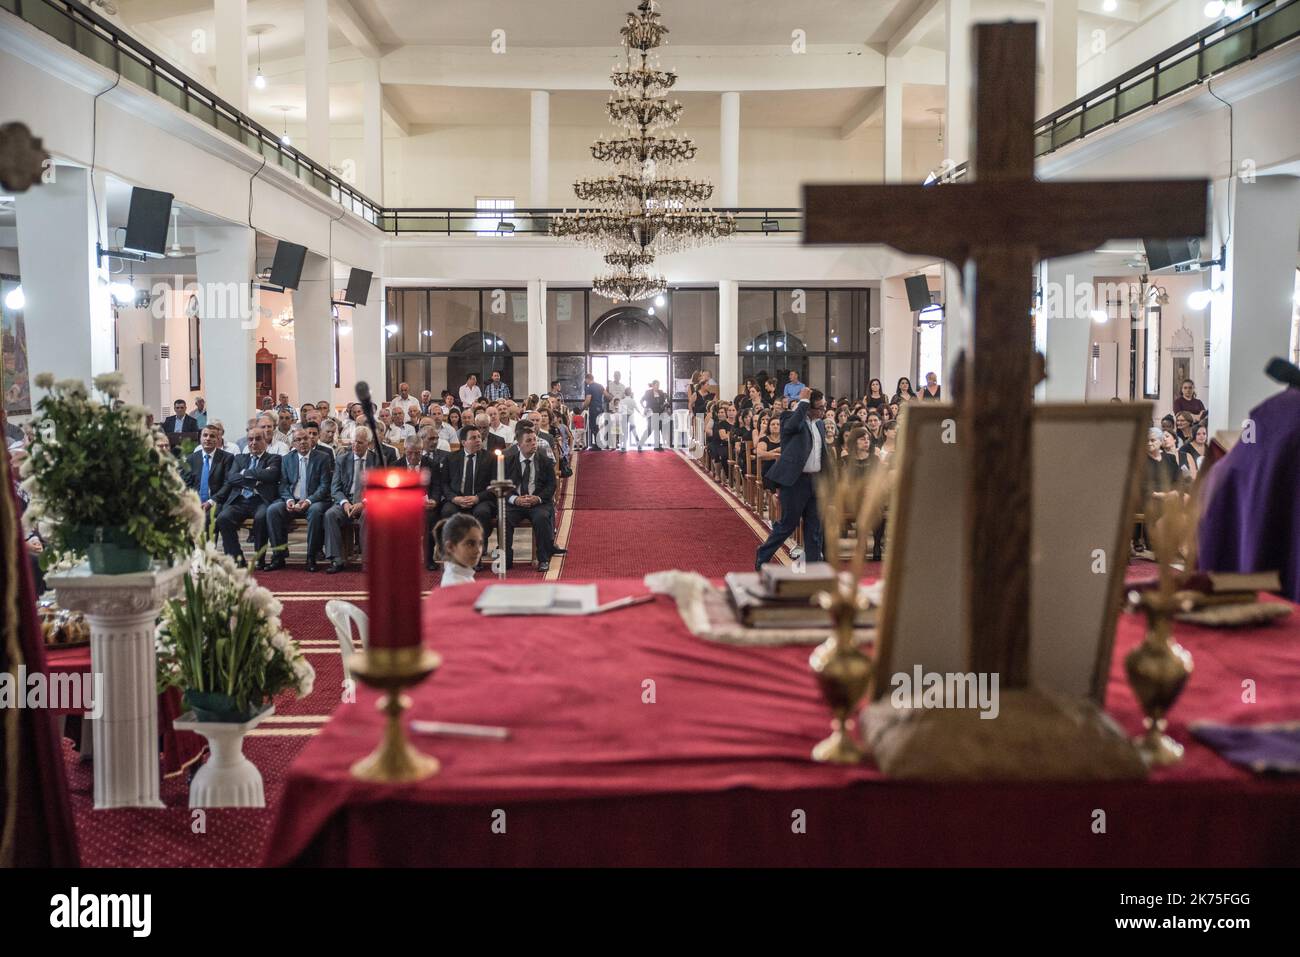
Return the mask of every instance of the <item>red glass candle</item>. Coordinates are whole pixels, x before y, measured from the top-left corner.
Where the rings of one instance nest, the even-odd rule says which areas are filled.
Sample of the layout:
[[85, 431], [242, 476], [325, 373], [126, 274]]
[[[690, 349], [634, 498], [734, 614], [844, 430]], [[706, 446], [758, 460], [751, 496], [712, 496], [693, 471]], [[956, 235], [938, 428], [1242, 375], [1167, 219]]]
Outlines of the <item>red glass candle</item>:
[[378, 648], [394, 648], [418, 646], [421, 640], [419, 571], [423, 568], [422, 555], [427, 474], [405, 469], [373, 469], [366, 472], [364, 557], [367, 571], [369, 631], [369, 645]]

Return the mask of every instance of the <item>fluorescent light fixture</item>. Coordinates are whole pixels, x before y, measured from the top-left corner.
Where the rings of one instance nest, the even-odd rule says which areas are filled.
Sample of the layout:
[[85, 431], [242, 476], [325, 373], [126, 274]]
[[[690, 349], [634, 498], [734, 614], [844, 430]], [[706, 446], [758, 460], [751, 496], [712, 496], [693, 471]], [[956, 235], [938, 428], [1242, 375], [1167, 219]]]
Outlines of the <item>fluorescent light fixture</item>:
[[1109, 317], [1107, 311], [1100, 309], [1094, 309], [1089, 314], [1092, 321], [1098, 324], [1105, 324], [1108, 320]]
[[21, 311], [25, 306], [25, 295], [20, 284], [5, 295], [5, 306], [9, 309], [15, 311]]

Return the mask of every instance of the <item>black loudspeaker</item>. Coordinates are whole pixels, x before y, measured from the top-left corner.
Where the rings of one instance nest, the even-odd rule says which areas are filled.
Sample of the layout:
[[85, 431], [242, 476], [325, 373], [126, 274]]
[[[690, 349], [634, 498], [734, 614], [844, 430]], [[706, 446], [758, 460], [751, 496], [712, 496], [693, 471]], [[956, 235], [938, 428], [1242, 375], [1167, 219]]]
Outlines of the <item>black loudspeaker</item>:
[[1148, 270], [1152, 272], [1189, 262], [1200, 261], [1200, 241], [1196, 238], [1179, 238], [1170, 240], [1152, 239], [1143, 239], [1144, 249], [1148, 263]]
[[926, 308], [932, 304], [931, 296], [927, 277], [923, 275], [905, 277], [905, 285], [907, 292], [910, 311], [917, 312]]
[[277, 243], [269, 280], [270, 284], [286, 289], [298, 289], [307, 253], [307, 247], [283, 241]]
[[144, 188], [132, 188], [124, 244], [124, 249], [160, 255], [165, 253], [173, 194]]
[[357, 306], [363, 306], [367, 304], [369, 291], [373, 273], [362, 269], [352, 268], [350, 273], [344, 300]]

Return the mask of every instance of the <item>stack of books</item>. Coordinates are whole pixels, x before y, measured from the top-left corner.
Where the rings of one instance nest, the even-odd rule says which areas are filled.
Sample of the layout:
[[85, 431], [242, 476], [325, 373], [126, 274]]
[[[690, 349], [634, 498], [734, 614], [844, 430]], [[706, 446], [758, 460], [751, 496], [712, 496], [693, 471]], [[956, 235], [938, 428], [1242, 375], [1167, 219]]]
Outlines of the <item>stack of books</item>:
[[[831, 591], [836, 585], [836, 574], [830, 563], [808, 563], [803, 567], [771, 565], [765, 566], [761, 572], [729, 573], [724, 577], [727, 598], [739, 622], [746, 627], [801, 629], [827, 627], [830, 623], [828, 613], [814, 602], [818, 592]], [[857, 627], [870, 627], [875, 625], [875, 608], [868, 608], [858, 613]]]

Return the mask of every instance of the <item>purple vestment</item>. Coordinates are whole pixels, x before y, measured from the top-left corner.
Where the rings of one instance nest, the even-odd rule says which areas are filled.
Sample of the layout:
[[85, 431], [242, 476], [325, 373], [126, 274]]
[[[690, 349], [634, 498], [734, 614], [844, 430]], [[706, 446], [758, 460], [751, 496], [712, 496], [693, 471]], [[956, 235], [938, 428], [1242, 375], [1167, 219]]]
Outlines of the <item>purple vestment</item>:
[[1300, 390], [1290, 388], [1264, 401], [1249, 413], [1254, 425], [1254, 442], [1238, 442], [1224, 459], [1210, 469], [1203, 492], [1203, 512], [1199, 527], [1199, 564], [1202, 571], [1239, 572], [1280, 571], [1283, 593], [1293, 601], [1300, 601]]

